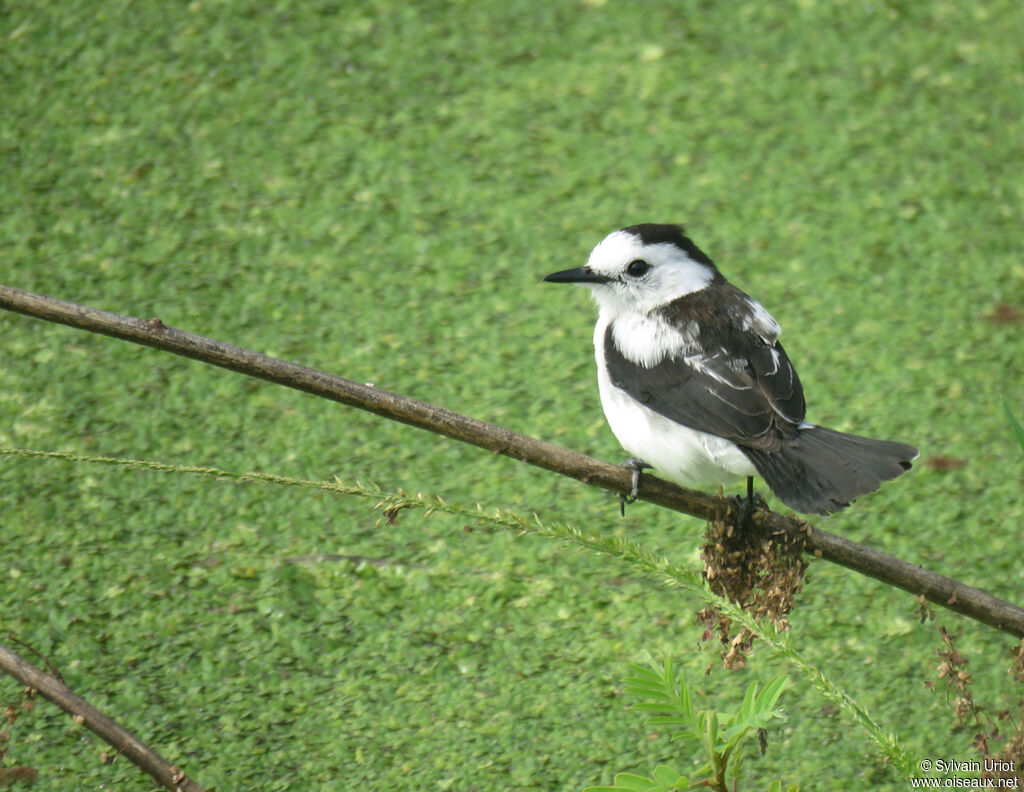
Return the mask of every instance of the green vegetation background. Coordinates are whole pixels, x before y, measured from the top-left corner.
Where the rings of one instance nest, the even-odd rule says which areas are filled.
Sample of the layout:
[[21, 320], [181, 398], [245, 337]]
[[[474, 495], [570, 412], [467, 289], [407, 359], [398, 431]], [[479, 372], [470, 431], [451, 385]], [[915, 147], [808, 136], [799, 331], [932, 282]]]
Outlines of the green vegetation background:
[[[0, 273], [7, 284], [188, 329], [391, 389], [615, 461], [623, 456], [601, 417], [589, 344], [594, 311], [583, 292], [540, 284], [546, 272], [579, 264], [605, 232], [629, 223], [682, 221], [733, 281], [759, 298], [779, 319], [808, 393], [812, 421], [918, 444], [924, 453], [967, 463], [944, 472], [925, 465], [827, 522], [826, 528], [1021, 602], [1021, 459], [998, 404], [1002, 394], [1023, 415], [1020, 324], [985, 320], [1002, 304], [1024, 308], [1022, 4], [1015, 2], [523, 2], [14, 2], [0, 8]], [[0, 627], [50, 655], [70, 685], [217, 790], [574, 790], [677, 754], [626, 708], [620, 681], [644, 650], [676, 657], [707, 704], [733, 709], [752, 676], [765, 680], [783, 670], [756, 654], [747, 672], [715, 670], [715, 646], [700, 648], [694, 601], [641, 579], [613, 559], [587, 556], [535, 538], [491, 535], [440, 516], [380, 526], [365, 500], [6, 456], [0, 462]], [[580, 484], [355, 411], [143, 348], [7, 314], [0, 315], [0, 444], [380, 484], [538, 514], [624, 535], [696, 567], [702, 524], [641, 503], [620, 520], [614, 500]], [[934, 670], [935, 629], [918, 625], [911, 597], [841, 569], [815, 563], [791, 629], [794, 643], [923, 757], [970, 759], [971, 728], [953, 730], [946, 696], [923, 689]], [[748, 762], [750, 789], [778, 776], [812, 790], [903, 789], [856, 726], [795, 677], [767, 755]], [[45, 703], [9, 727], [8, 762], [38, 767], [40, 789], [148, 790], [152, 783], [126, 761], [101, 765], [101, 743]], [[1013, 700], [1004, 669], [1010, 639], [943, 612], [971, 659], [983, 702], [998, 710]], [[284, 563], [314, 553], [361, 554], [390, 564]], [[4, 680], [0, 699], [17, 701], [18, 685]]]

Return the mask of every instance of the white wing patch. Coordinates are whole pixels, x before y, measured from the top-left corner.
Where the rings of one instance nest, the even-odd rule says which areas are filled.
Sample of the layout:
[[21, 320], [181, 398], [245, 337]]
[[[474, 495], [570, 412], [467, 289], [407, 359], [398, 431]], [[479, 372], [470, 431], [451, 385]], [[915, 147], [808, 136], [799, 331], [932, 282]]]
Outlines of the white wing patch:
[[724, 367], [709, 365], [711, 361], [719, 361], [722, 357], [721, 353], [701, 354], [684, 355], [684, 362], [698, 372], [706, 375], [733, 390], [750, 390], [753, 386], [753, 381], [744, 376], [731, 376], [729, 372], [745, 373], [746, 361], [742, 359], [736, 359], [726, 360]]
[[769, 344], [773, 344], [781, 334], [781, 328], [778, 323], [762, 305], [755, 300], [750, 299], [750, 313], [744, 317], [741, 326], [745, 332], [754, 332]]

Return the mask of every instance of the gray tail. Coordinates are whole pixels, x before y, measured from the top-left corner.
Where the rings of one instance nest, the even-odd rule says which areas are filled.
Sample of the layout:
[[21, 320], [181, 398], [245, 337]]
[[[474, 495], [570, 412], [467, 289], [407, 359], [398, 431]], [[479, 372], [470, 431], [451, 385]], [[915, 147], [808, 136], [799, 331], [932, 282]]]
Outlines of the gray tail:
[[808, 427], [784, 442], [778, 451], [769, 452], [741, 448], [775, 494], [786, 505], [801, 513], [828, 514], [845, 508], [857, 497], [877, 490], [882, 482], [895, 478], [911, 468], [911, 461], [918, 456], [918, 450], [908, 444], [865, 438], [820, 427]]

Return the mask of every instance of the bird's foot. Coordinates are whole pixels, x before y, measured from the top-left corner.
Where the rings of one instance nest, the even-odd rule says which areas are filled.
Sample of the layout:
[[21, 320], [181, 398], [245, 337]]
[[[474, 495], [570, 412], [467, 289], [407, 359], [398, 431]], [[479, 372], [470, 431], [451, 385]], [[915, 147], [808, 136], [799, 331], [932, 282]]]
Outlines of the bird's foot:
[[632, 483], [631, 490], [628, 496], [620, 494], [619, 498], [620, 506], [620, 513], [624, 518], [625, 512], [625, 505], [634, 503], [637, 500], [639, 493], [640, 476], [643, 469], [653, 467], [641, 459], [635, 457], [631, 457], [623, 462], [623, 466], [632, 472]]

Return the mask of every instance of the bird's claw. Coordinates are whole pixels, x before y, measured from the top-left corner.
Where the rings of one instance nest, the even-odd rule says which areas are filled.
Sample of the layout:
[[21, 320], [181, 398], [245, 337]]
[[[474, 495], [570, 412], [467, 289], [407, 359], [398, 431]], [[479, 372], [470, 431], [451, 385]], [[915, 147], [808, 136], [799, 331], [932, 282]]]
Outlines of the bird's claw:
[[619, 494], [620, 512], [624, 518], [625, 512], [625, 505], [634, 503], [637, 500], [639, 493], [640, 476], [643, 469], [653, 467], [641, 459], [635, 457], [631, 457], [623, 462], [623, 466], [631, 471], [632, 475], [632, 485], [629, 495]]

